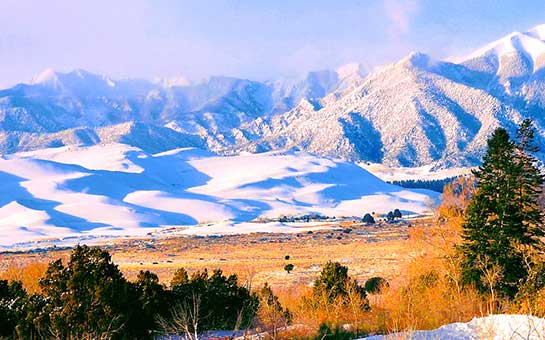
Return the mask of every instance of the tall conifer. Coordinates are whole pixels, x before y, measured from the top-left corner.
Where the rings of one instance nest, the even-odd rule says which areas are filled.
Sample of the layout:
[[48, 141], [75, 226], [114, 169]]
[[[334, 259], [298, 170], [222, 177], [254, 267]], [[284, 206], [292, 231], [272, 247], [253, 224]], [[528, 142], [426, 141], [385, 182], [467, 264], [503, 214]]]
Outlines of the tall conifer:
[[535, 164], [535, 160], [530, 153], [537, 151], [534, 142], [534, 132], [531, 121], [525, 120], [518, 130], [516, 142], [511, 141], [507, 131], [499, 127], [488, 141], [488, 151], [484, 157], [482, 166], [474, 172], [477, 182], [477, 189], [469, 205], [465, 222], [463, 226], [463, 243], [460, 249], [463, 256], [462, 268], [465, 282], [473, 284], [482, 291], [498, 291], [512, 298], [528, 276], [528, 268], [524, 256], [524, 247], [541, 248], [542, 242], [540, 238], [543, 234], [543, 215], [537, 203], [543, 182], [543, 177]]

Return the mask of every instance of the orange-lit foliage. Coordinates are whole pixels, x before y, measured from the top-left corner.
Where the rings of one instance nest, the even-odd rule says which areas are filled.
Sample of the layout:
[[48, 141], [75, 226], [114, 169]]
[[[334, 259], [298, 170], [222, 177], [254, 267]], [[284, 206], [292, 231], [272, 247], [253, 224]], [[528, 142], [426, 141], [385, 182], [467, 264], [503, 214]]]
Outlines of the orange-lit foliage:
[[466, 176], [461, 176], [445, 186], [442, 194], [441, 203], [438, 207], [436, 213], [439, 219], [443, 221], [449, 221], [453, 223], [459, 222], [460, 226], [463, 221], [465, 213], [476, 187], [475, 177], [472, 175], [464, 175]]
[[386, 289], [379, 295], [370, 299], [372, 304], [369, 320], [369, 330], [373, 332], [388, 333], [404, 330], [423, 329], [432, 329], [448, 323], [469, 320], [475, 316], [480, 316], [485, 312], [486, 304], [474, 289], [468, 288], [462, 289], [458, 282], [452, 279], [458, 275], [452, 273], [452, 268], [441, 259], [425, 258], [420, 258], [407, 268], [407, 278], [397, 282], [395, 286]]
[[18, 281], [22, 282], [24, 288], [30, 293], [35, 293], [40, 292], [39, 279], [43, 277], [47, 268], [48, 264], [40, 262], [34, 262], [23, 265], [13, 263], [8, 266], [4, 272], [0, 274], [0, 278], [5, 280], [14, 281]]

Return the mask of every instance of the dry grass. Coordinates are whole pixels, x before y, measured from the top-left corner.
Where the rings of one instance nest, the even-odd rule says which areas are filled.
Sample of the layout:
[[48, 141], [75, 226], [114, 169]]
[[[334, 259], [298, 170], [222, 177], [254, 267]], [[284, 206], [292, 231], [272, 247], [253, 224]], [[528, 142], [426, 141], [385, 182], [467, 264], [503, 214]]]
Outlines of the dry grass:
[[[337, 325], [350, 324], [358, 332], [391, 334], [397, 331], [416, 329], [431, 329], [450, 322], [467, 321], [473, 317], [486, 314], [486, 303], [471, 289], [461, 289], [457, 282], [456, 265], [449, 260], [449, 251], [459, 235], [459, 225], [437, 222], [432, 219], [412, 221], [412, 226], [398, 225], [386, 225], [371, 227], [354, 224], [343, 227], [353, 229], [351, 233], [346, 233], [341, 230], [316, 232], [312, 234], [287, 235], [256, 234], [207, 238], [195, 238], [179, 237], [123, 241], [103, 246], [110, 251], [115, 261], [126, 276], [132, 280], [140, 270], [150, 270], [158, 274], [162, 282], [168, 284], [175, 270], [184, 266], [190, 273], [198, 270], [220, 268], [227, 274], [236, 273], [242, 281], [251, 284], [253, 289], [258, 289], [267, 281], [284, 306], [293, 314], [293, 323], [299, 325], [283, 334], [283, 338], [306, 338], [316, 332], [322, 322]], [[357, 279], [362, 284], [373, 276], [385, 277], [390, 283], [390, 287], [378, 295], [368, 296], [372, 311], [367, 312], [350, 308], [350, 304], [318, 304], [312, 309], [302, 301], [312, 293], [311, 284], [318, 276], [324, 263], [331, 260], [340, 262], [349, 268], [349, 275]], [[2, 254], [3, 277], [23, 281], [28, 290], [36, 291], [37, 287], [32, 285], [45, 269], [44, 263], [60, 257], [66, 258], [70, 250], [58, 250], [42, 253]], [[289, 274], [283, 270], [285, 263], [294, 263], [295, 269]], [[530, 308], [537, 308], [535, 301]]]

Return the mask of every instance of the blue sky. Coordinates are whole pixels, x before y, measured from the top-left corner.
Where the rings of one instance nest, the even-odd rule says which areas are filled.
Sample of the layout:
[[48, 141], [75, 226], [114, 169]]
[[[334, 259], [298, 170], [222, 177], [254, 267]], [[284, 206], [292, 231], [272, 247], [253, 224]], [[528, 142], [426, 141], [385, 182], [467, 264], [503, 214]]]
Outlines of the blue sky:
[[465, 55], [473, 49], [514, 31], [524, 31], [545, 21], [545, 1], [497, 0], [386, 0], [382, 1], [332, 0], [238, 0], [107, 0], [0, 0], [0, 88], [29, 80], [33, 75], [48, 67], [63, 71], [79, 68], [110, 75], [115, 78], [126, 77], [184, 76], [197, 80], [213, 75], [227, 75], [257, 79], [268, 79], [278, 76], [297, 76], [309, 70], [332, 68], [355, 60], [370, 68], [396, 60], [413, 51], [426, 52], [437, 58]]

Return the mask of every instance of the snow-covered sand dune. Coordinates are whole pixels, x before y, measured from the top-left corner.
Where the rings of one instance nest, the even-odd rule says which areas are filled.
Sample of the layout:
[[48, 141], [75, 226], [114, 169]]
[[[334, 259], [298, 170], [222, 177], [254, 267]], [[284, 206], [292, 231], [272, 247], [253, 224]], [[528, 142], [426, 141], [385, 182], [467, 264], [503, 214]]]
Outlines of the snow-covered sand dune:
[[[315, 213], [332, 216], [360, 216], [365, 212], [385, 212], [397, 208], [403, 211], [417, 213], [424, 212], [430, 197], [437, 198], [437, 194], [428, 191], [408, 190], [385, 183], [356, 164], [294, 151], [220, 157], [198, 149], [179, 149], [153, 155], [123, 144], [113, 144], [88, 147], [64, 147], [7, 155], [0, 159], [0, 246], [44, 238], [91, 235], [134, 235], [149, 232], [163, 226], [192, 226], [211, 223], [217, 227], [194, 227], [187, 230], [193, 234], [231, 232], [239, 225], [244, 232], [260, 230], [257, 223], [250, 229], [248, 222], [261, 217], [274, 217]], [[268, 223], [263, 231], [286, 231], [286, 225]]]

